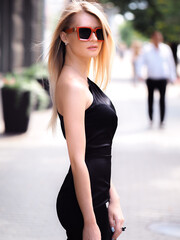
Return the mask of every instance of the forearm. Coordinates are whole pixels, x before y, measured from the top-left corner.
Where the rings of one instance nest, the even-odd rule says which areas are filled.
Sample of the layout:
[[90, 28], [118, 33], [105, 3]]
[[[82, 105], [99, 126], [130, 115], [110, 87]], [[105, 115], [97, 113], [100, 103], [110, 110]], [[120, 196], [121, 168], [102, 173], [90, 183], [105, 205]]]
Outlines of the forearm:
[[118, 194], [111, 180], [111, 185], [109, 193], [110, 195], [110, 203], [118, 203], [119, 204], [120, 203], [120, 199]]
[[73, 176], [76, 194], [77, 199], [82, 213], [84, 219], [84, 223], [96, 223], [95, 215], [94, 213], [92, 201], [91, 188], [89, 174], [85, 161], [74, 161], [73, 165], [72, 163], [71, 165]]
[[118, 194], [113, 185], [111, 181], [110, 194], [110, 201], [108, 209], [109, 219], [110, 226], [114, 228], [114, 233], [112, 237], [113, 239], [117, 239], [120, 234], [121, 234], [124, 221], [124, 219], [120, 205], [120, 202]]

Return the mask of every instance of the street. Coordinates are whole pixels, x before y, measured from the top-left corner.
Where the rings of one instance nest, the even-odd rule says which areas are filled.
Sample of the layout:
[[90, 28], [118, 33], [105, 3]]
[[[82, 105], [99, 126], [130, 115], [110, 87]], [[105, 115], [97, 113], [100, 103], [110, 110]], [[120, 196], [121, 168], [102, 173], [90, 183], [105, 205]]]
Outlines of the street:
[[[144, 82], [133, 84], [131, 79], [132, 73], [128, 63], [116, 59], [113, 70], [112, 80], [107, 90], [107, 94], [111, 99], [117, 111], [118, 119], [118, 128], [114, 138], [112, 160], [112, 178], [120, 197], [121, 205], [125, 219], [126, 231], [117, 239], [128, 240], [167, 240], [180, 239], [180, 84], [169, 85], [167, 89], [167, 108], [165, 125], [163, 129], [159, 128], [159, 113], [158, 94], [155, 94], [155, 120], [153, 126], [149, 127], [147, 112], [147, 94]], [[1, 123], [0, 146], [0, 240], [65, 240], [65, 233], [56, 216], [56, 198], [69, 165], [66, 144], [61, 132], [58, 119], [57, 132], [54, 136], [47, 128], [51, 109], [32, 113], [29, 129], [26, 134], [9, 136], [3, 135]], [[0, 122], [2, 123], [2, 116]]]

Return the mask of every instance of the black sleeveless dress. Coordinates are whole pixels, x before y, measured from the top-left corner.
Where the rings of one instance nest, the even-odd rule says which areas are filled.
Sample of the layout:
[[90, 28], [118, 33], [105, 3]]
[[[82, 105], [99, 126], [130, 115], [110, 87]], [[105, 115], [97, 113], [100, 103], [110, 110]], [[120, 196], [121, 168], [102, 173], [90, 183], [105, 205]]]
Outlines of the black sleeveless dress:
[[[86, 143], [85, 160], [89, 173], [90, 177], [93, 205], [94, 209], [97, 209], [109, 201], [109, 195], [111, 172], [111, 149], [113, 137], [117, 127], [117, 117], [115, 109], [111, 101], [95, 83], [88, 79], [89, 89], [93, 96], [93, 101], [89, 108], [85, 112], [85, 125]], [[79, 217], [83, 218], [77, 201], [74, 187], [73, 178], [72, 172], [70, 167], [67, 175], [65, 179], [58, 195], [57, 202], [57, 213], [60, 221], [63, 226], [66, 230], [74, 228], [83, 227], [83, 219], [81, 223], [80, 222]], [[60, 119], [62, 131], [65, 138], [65, 130], [64, 125], [63, 116], [58, 113]]]

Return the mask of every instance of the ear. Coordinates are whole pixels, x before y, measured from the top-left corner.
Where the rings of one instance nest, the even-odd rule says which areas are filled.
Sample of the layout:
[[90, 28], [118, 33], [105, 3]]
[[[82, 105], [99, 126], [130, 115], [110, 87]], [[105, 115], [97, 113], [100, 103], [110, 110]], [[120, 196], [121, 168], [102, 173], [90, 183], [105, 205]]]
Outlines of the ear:
[[68, 42], [67, 35], [63, 30], [60, 34], [61, 41], [62, 40], [65, 44], [66, 46]]

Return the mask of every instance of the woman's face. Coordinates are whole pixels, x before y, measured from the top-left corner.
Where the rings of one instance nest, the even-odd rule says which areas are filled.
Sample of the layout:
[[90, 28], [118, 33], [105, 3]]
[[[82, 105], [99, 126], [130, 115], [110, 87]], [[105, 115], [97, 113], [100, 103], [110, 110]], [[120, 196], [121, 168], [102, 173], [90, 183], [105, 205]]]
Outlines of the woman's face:
[[[102, 46], [102, 42], [98, 40], [94, 32], [91, 35], [88, 41], [82, 41], [78, 39], [78, 37], [77, 32], [74, 32], [70, 33], [66, 33], [67, 41], [68, 43], [66, 47], [67, 51], [69, 51], [76, 55], [77, 56], [84, 58], [88, 58], [95, 57], [99, 54], [100, 51]], [[74, 15], [72, 24], [71, 24], [70, 28], [77, 27], [90, 27], [93, 29], [98, 28], [96, 27], [101, 27], [100, 21], [94, 16], [90, 14], [85, 12], [82, 12], [75, 15]]]

